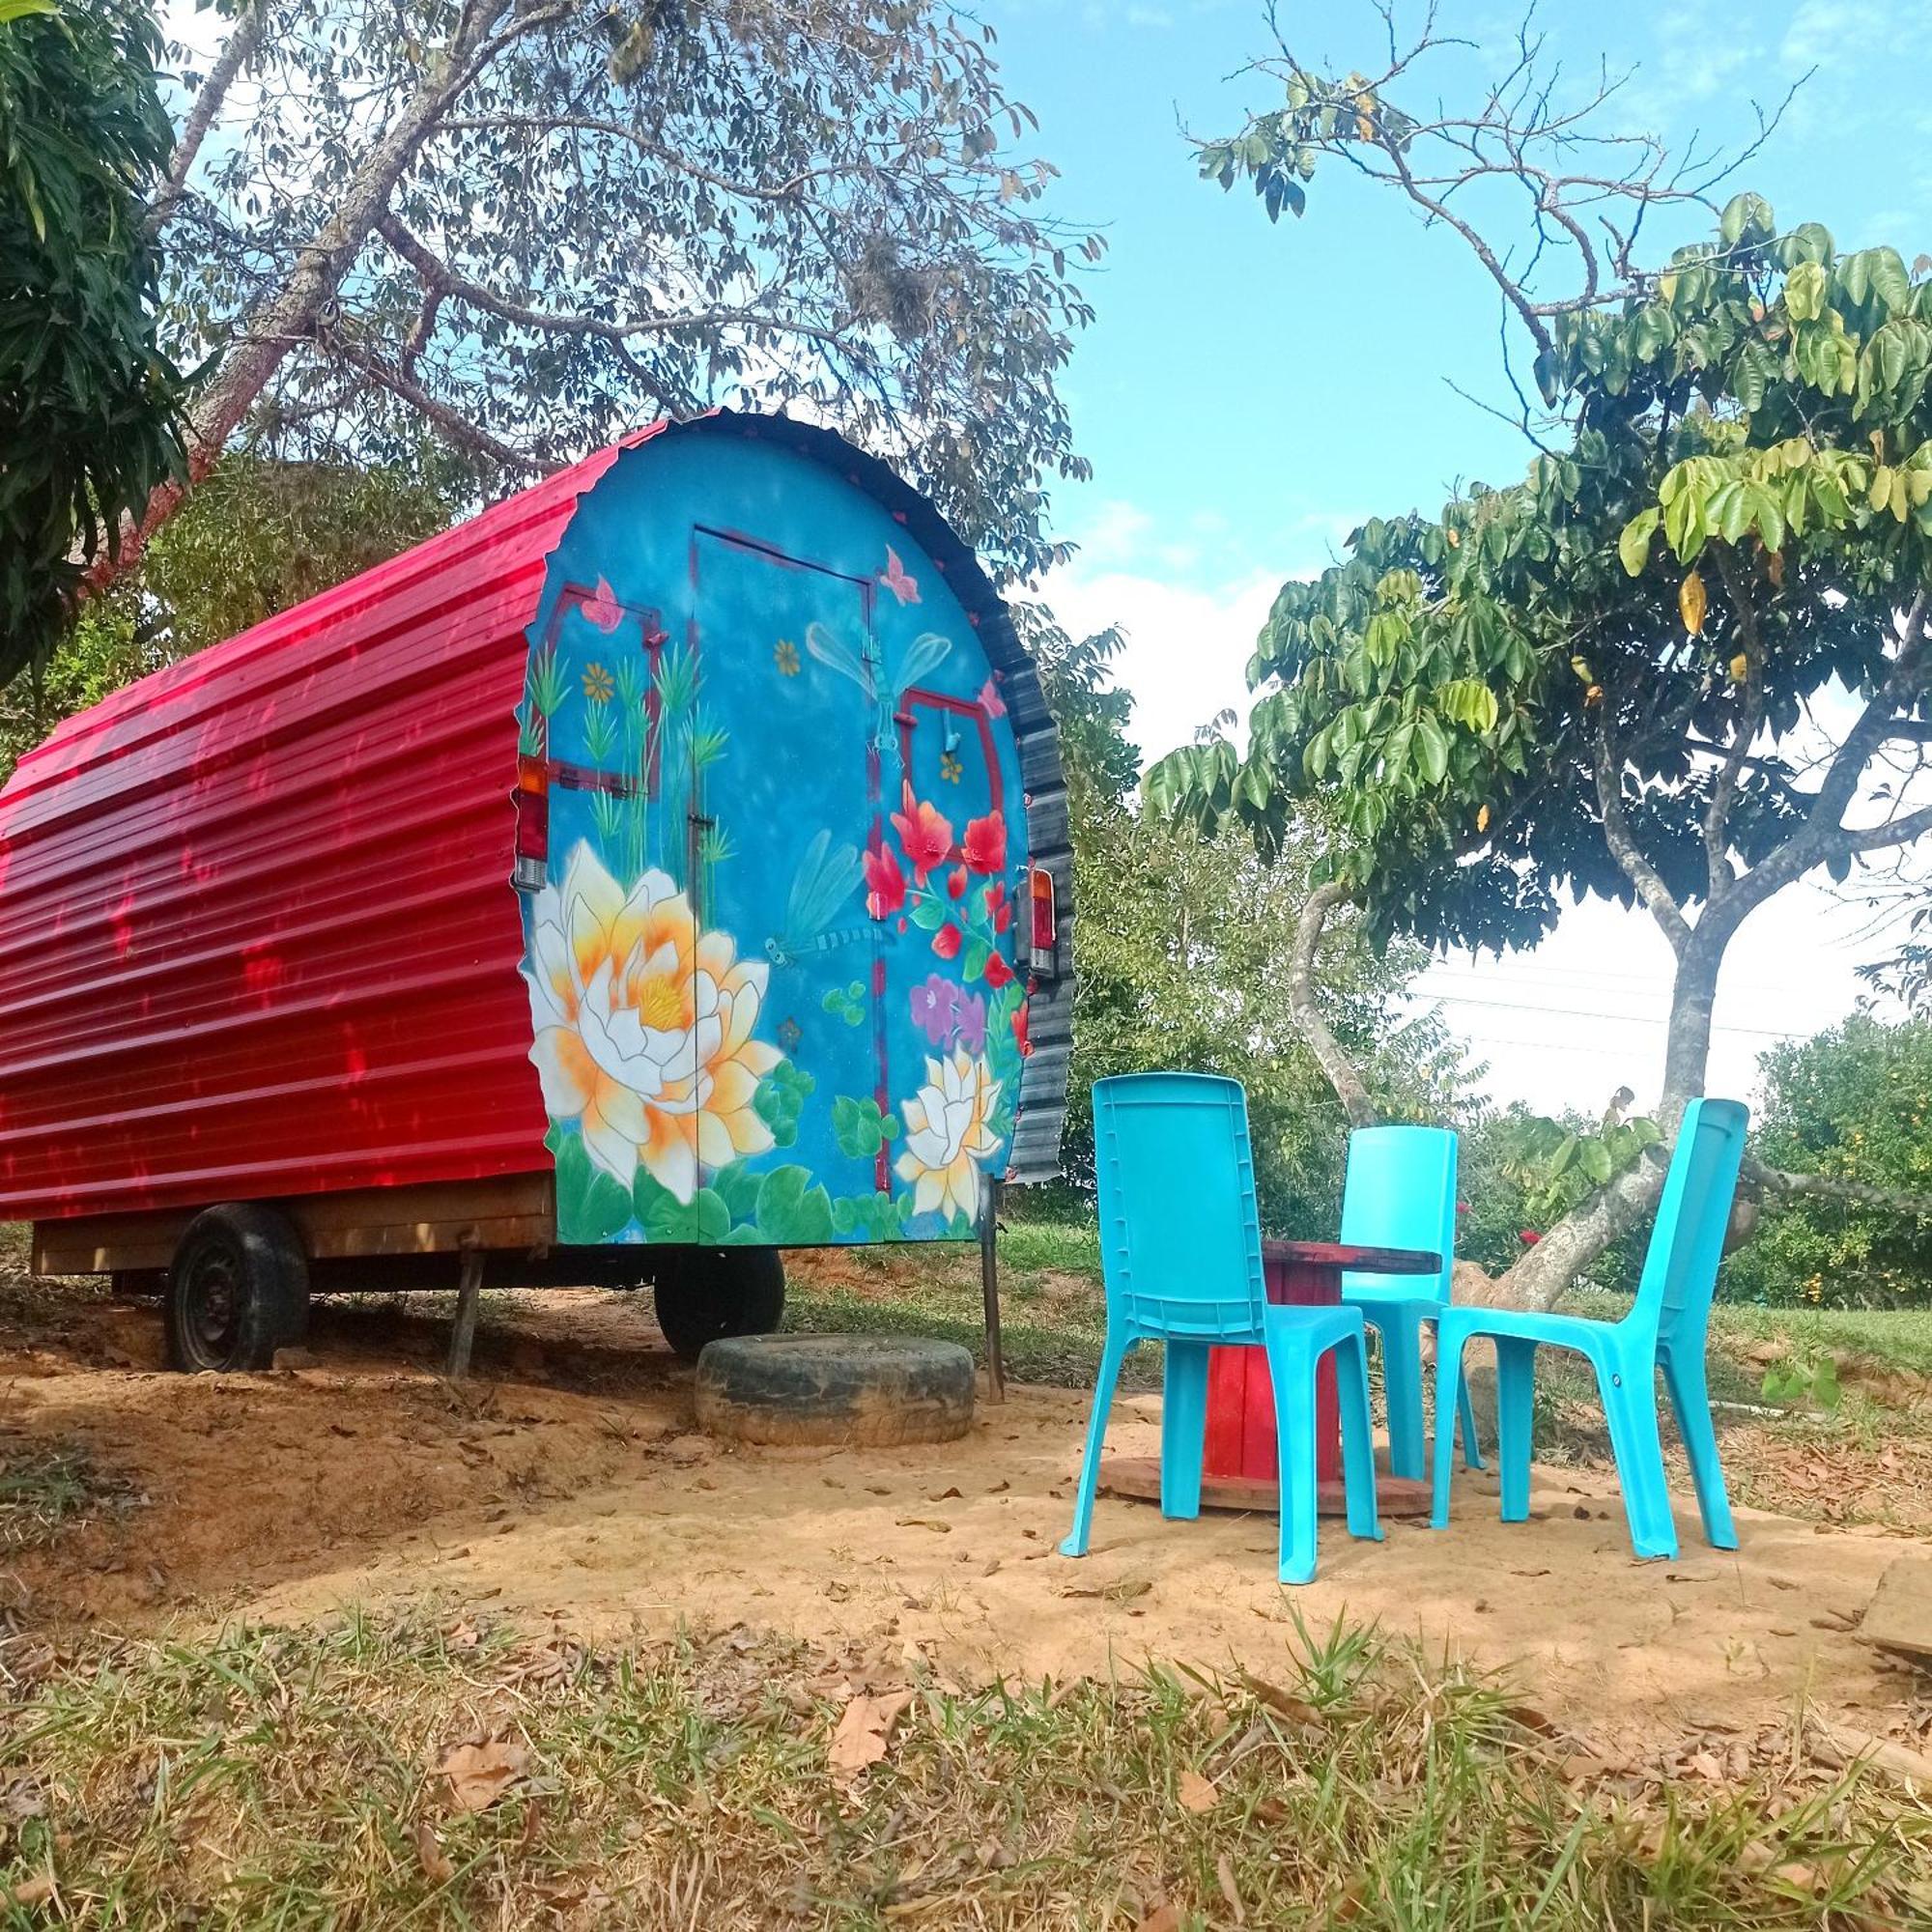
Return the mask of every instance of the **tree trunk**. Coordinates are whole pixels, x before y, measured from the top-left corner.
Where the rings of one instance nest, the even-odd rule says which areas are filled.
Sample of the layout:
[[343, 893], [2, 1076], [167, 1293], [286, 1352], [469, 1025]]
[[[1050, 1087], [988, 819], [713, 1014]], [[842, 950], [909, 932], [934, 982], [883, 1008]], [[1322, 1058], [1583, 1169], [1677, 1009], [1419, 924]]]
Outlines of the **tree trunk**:
[[287, 277], [259, 303], [188, 416], [188, 478], [167, 482], [154, 490], [139, 520], [122, 530], [119, 542], [94, 564], [83, 581], [87, 593], [98, 592], [137, 562], [148, 540], [213, 468], [226, 442], [294, 348], [315, 337], [325, 307], [340, 289], [415, 156], [472, 75], [472, 67], [494, 25], [507, 10], [511, 0], [479, 0], [465, 13], [448, 50], [429, 65], [422, 86], [394, 118], [356, 169], [335, 213], [298, 254]]
[[1689, 1100], [1705, 1092], [1717, 979], [1735, 921], [1723, 917], [1720, 902], [1716, 920], [1710, 906], [1679, 952], [1667, 1025], [1663, 1077], [1657, 1117], [1665, 1144], [1645, 1151], [1636, 1163], [1562, 1218], [1500, 1279], [1498, 1297], [1509, 1305], [1547, 1311], [1612, 1242], [1654, 1213], [1662, 1193], [1669, 1151]]
[[1315, 961], [1326, 920], [1333, 907], [1350, 900], [1350, 891], [1331, 881], [1316, 888], [1306, 902], [1296, 927], [1291, 954], [1289, 984], [1292, 1009], [1306, 1043], [1336, 1093], [1351, 1128], [1378, 1125], [1381, 1118], [1350, 1058], [1320, 1009], [1314, 976]]

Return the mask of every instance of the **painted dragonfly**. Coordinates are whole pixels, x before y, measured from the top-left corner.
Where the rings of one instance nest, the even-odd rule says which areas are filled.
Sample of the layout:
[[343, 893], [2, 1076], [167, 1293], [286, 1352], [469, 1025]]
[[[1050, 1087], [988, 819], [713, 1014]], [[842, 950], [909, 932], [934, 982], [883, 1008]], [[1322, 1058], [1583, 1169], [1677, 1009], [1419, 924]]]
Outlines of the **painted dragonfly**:
[[856, 652], [819, 622], [809, 623], [806, 634], [807, 649], [812, 658], [854, 683], [875, 706], [873, 746], [883, 759], [896, 745], [893, 720], [905, 692], [918, 684], [946, 660], [952, 649], [952, 641], [940, 634], [925, 631], [915, 638], [902, 657], [895, 683], [883, 688], [871, 651]]
[[789, 891], [783, 931], [766, 942], [765, 952], [774, 965], [784, 967], [811, 954], [826, 952], [867, 937], [873, 928], [869, 920], [833, 931], [833, 923], [859, 885], [864, 867], [859, 849], [849, 843], [834, 845], [831, 831], [822, 829], [814, 835], [802, 855]]

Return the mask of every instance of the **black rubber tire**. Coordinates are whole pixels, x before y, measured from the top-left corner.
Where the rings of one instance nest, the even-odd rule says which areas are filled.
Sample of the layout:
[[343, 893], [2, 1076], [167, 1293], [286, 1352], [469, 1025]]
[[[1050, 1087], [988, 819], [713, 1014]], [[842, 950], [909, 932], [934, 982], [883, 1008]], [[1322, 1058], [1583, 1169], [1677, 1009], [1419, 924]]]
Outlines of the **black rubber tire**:
[[976, 1365], [969, 1350], [950, 1342], [882, 1336], [793, 1335], [721, 1340], [708, 1345], [699, 1359], [696, 1382], [696, 1416], [701, 1428], [718, 1435], [759, 1443], [878, 1446], [955, 1440], [969, 1432], [973, 1411]]
[[301, 1345], [307, 1333], [309, 1295], [307, 1262], [299, 1236], [286, 1215], [260, 1204], [223, 1204], [199, 1213], [182, 1237], [169, 1271], [165, 1309], [169, 1365], [185, 1373], [253, 1371], [270, 1367], [277, 1350]]
[[725, 1338], [767, 1335], [779, 1329], [783, 1315], [785, 1283], [781, 1255], [778, 1249], [759, 1247], [669, 1247], [652, 1251], [650, 1265], [657, 1318], [668, 1342], [681, 1358], [695, 1362], [708, 1344]]

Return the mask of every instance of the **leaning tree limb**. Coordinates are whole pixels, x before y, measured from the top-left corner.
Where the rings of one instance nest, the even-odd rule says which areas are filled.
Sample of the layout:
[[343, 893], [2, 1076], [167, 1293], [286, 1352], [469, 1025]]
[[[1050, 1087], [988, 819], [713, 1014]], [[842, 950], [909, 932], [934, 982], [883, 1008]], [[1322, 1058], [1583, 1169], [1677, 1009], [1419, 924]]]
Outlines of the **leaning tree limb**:
[[1351, 1128], [1378, 1125], [1381, 1119], [1357, 1069], [1321, 1010], [1315, 986], [1315, 961], [1327, 919], [1333, 909], [1351, 900], [1351, 891], [1340, 882], [1331, 881], [1317, 887], [1311, 894], [1298, 920], [1290, 957], [1289, 984], [1291, 1007], [1303, 1037], [1336, 1093]]

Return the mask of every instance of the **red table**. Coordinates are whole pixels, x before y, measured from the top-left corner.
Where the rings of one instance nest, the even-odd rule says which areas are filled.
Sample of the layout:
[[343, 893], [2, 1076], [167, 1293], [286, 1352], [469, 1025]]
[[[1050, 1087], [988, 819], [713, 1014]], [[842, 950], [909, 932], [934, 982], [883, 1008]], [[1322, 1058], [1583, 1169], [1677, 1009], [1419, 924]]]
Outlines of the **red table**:
[[[1278, 1508], [1278, 1459], [1272, 1390], [1265, 1351], [1258, 1347], [1230, 1347], [1211, 1350], [1202, 1499], [1205, 1506], [1246, 1510]], [[1434, 1275], [1441, 1269], [1439, 1254], [1336, 1243], [1267, 1240], [1263, 1245], [1264, 1288], [1270, 1303], [1306, 1306], [1340, 1305], [1343, 1272]], [[1339, 1415], [1332, 1354], [1322, 1357], [1316, 1376], [1318, 1479], [1323, 1514], [1344, 1513]], [[1115, 1493], [1158, 1500], [1158, 1461], [1151, 1458], [1110, 1458], [1102, 1483]], [[1381, 1508], [1395, 1514], [1425, 1514], [1429, 1506], [1428, 1485], [1384, 1477], [1378, 1486]]]

